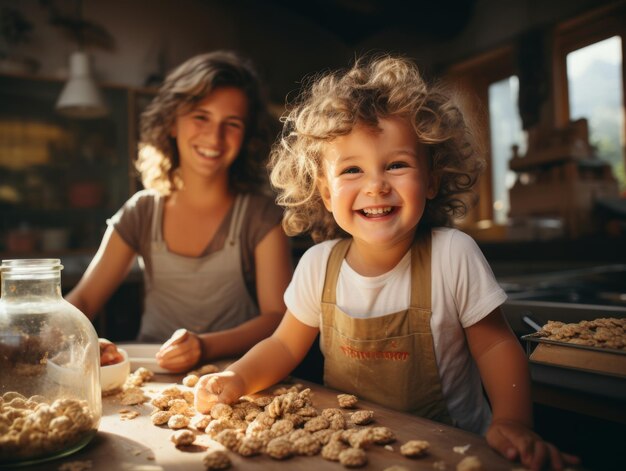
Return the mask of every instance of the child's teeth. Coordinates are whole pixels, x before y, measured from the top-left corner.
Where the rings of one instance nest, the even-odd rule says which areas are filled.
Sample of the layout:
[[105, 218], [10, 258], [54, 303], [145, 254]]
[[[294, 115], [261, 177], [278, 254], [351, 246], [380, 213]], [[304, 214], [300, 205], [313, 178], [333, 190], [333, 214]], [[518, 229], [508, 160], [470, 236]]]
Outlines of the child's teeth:
[[363, 211], [365, 214], [370, 215], [384, 214], [388, 213], [393, 209], [390, 207], [386, 207], [384, 208], [364, 208]]

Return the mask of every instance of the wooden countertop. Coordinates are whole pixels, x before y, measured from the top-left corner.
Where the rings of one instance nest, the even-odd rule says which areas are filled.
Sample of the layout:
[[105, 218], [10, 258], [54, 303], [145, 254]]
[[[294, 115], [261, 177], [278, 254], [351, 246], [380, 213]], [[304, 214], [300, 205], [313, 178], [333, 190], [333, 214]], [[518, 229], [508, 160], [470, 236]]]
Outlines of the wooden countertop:
[[[68, 457], [28, 468], [32, 471], [56, 470], [64, 463], [91, 460], [91, 471], [127, 470], [146, 471], [184, 471], [203, 470], [202, 459], [207, 448], [223, 448], [204, 434], [198, 433], [195, 444], [178, 450], [170, 440], [171, 429], [155, 426], [150, 422], [150, 412], [155, 408], [148, 403], [135, 406], [122, 406], [117, 396], [103, 398], [103, 414], [97, 435], [85, 448]], [[483, 462], [483, 468], [491, 471], [510, 470], [517, 465], [501, 457], [489, 447], [483, 437], [435, 422], [391, 410], [360, 400], [357, 407], [374, 411], [375, 425], [387, 426], [395, 432], [398, 441], [391, 444], [393, 451], [374, 445], [366, 451], [369, 461], [368, 465], [360, 469], [381, 471], [392, 465], [399, 465], [411, 470], [425, 469], [432, 470], [434, 462], [441, 461], [445, 462], [447, 470], [455, 470], [457, 464], [466, 456], [475, 455]], [[294, 470], [311, 471], [348, 469], [335, 462], [327, 461], [319, 455], [308, 457], [297, 456], [280, 462], [264, 455], [248, 458], [229, 452], [233, 469], [248, 470]], [[329, 407], [337, 407], [337, 392], [314, 383], [302, 382], [313, 391], [313, 405], [319, 410]], [[421, 439], [431, 442], [430, 452], [426, 457], [418, 459], [407, 459], [399, 453], [400, 445], [411, 439]], [[147, 396], [154, 397], [164, 388], [176, 383], [183, 389], [187, 389], [180, 384], [181, 376], [169, 375], [156, 375], [153, 381], [144, 384], [143, 388]], [[135, 410], [141, 414], [136, 419], [123, 420], [120, 413], [122, 409]], [[454, 446], [470, 446], [464, 455], [453, 451]]]

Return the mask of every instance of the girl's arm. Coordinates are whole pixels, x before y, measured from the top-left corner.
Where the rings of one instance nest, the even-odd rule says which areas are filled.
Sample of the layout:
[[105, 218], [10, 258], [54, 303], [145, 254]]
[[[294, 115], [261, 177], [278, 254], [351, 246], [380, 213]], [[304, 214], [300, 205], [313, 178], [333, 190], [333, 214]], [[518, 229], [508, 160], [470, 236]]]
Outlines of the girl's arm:
[[108, 226], [98, 250], [78, 284], [64, 298], [82, 311], [89, 319], [93, 319], [98, 312], [122, 282], [130, 270], [136, 254], [132, 248], [122, 239], [112, 226]]
[[255, 249], [256, 283], [256, 290], [259, 307], [259, 316], [231, 329], [197, 335], [191, 334], [181, 341], [167, 341], [156, 356], [161, 366], [172, 371], [184, 371], [190, 369], [200, 360], [208, 361], [215, 358], [239, 356], [258, 342], [272, 334], [280, 322], [286, 309], [283, 299], [283, 295], [292, 276], [291, 254], [289, 242], [280, 225], [276, 225], [262, 240]]
[[498, 308], [479, 322], [465, 329], [465, 333], [471, 353], [479, 368], [482, 381], [489, 397], [493, 413], [493, 420], [509, 420], [517, 422], [529, 428], [533, 427], [529, 371], [525, 355], [518, 340], [509, 327]]
[[526, 357], [518, 340], [509, 327], [498, 308], [479, 322], [465, 329], [465, 333], [471, 353], [477, 364], [493, 411], [493, 419], [486, 436], [488, 443], [505, 457], [512, 460], [519, 459], [527, 467], [533, 470], [540, 470], [545, 463], [550, 463], [553, 468], [559, 470], [563, 468], [564, 461], [576, 465], [578, 458], [560, 452], [555, 446], [544, 441], [532, 431], [533, 423], [530, 378]]
[[209, 410], [215, 402], [221, 402], [232, 403], [242, 396], [262, 390], [278, 382], [287, 376], [302, 360], [313, 343], [319, 331], [318, 328], [311, 327], [299, 321], [291, 312], [287, 311], [275, 333], [270, 337], [257, 344], [239, 360], [231, 365], [222, 373], [202, 377], [196, 387], [196, 409], [202, 413]]

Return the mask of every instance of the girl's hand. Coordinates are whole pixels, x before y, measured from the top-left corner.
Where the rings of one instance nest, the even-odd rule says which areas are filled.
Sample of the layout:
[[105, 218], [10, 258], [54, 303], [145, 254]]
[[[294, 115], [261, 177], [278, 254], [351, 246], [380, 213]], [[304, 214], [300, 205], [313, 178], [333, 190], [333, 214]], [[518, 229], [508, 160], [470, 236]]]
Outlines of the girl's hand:
[[123, 355], [118, 351], [116, 345], [108, 340], [103, 338], [99, 338], [100, 362], [101, 366], [106, 366], [111, 365], [122, 362], [124, 359]]
[[213, 405], [219, 402], [230, 404], [238, 400], [245, 392], [245, 386], [243, 381], [239, 375], [231, 371], [224, 371], [224, 372], [207, 375], [201, 377], [195, 387], [195, 407], [197, 411], [203, 414], [209, 413]]
[[533, 471], [538, 471], [547, 465], [551, 469], [560, 470], [564, 469], [564, 465], [577, 465], [580, 461], [579, 457], [560, 452], [553, 444], [546, 442], [531, 430], [522, 424], [511, 420], [500, 419], [493, 421], [488, 430], [486, 436], [488, 444], [506, 458], [512, 461], [518, 459], [527, 468]]
[[197, 335], [185, 329], [178, 329], [162, 346], [156, 356], [156, 360], [160, 366], [173, 372], [184, 372], [189, 370], [195, 366], [200, 360], [202, 355], [201, 340]]

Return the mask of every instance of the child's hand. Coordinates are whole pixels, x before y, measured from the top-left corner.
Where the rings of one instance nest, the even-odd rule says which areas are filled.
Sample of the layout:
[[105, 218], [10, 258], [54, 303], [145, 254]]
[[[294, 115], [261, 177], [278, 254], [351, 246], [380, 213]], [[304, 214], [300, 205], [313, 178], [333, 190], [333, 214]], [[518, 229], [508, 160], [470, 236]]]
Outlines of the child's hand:
[[173, 372], [182, 372], [187, 371], [197, 364], [202, 357], [201, 341], [197, 335], [185, 329], [177, 329], [174, 333], [162, 346], [156, 356], [157, 361], [160, 366]]
[[236, 401], [245, 393], [245, 389], [243, 381], [239, 375], [231, 371], [223, 371], [225, 372], [202, 376], [199, 380], [195, 387], [195, 407], [197, 411], [203, 414], [207, 414], [213, 405], [218, 402], [230, 404]]
[[581, 461], [578, 457], [561, 452], [552, 444], [544, 441], [531, 430], [522, 424], [511, 420], [494, 420], [487, 431], [486, 438], [489, 445], [509, 460], [519, 460], [523, 465], [533, 471], [537, 471], [548, 465], [549, 469], [562, 470], [565, 465], [575, 465]]

